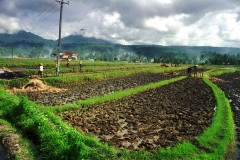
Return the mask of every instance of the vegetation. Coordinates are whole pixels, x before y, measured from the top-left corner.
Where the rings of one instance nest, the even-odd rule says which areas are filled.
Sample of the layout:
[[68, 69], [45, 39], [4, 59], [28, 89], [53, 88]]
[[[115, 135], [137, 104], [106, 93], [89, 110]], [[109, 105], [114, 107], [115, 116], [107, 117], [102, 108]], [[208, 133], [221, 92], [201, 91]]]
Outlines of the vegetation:
[[212, 69], [210, 70], [205, 72], [205, 75], [209, 77], [216, 76], [227, 73], [231, 73], [239, 71], [238, 69], [234, 68], [214, 68], [216, 69]]
[[[178, 78], [159, 82], [137, 87], [129, 90], [121, 91], [101, 97], [95, 97], [87, 99], [84, 101], [78, 101], [76, 105], [67, 105], [56, 107], [52, 107], [46, 108], [29, 101], [26, 97], [12, 95], [8, 93], [1, 87], [0, 90], [0, 104], [1, 118], [6, 119], [9, 123], [14, 124], [14, 128], [26, 138], [32, 141], [40, 154], [40, 158], [47, 159], [222, 159], [227, 158], [231, 159], [234, 142], [233, 120], [229, 102], [222, 91], [220, 90], [206, 78], [203, 80], [213, 89], [217, 102], [217, 108], [213, 123], [201, 136], [197, 138], [198, 144], [193, 144], [186, 142], [179, 144], [173, 148], [161, 149], [155, 154], [145, 151], [138, 151], [130, 153], [128, 150], [119, 151], [112, 147], [97, 141], [93, 138], [82, 133], [71, 127], [62, 121], [56, 114], [69, 110], [78, 109], [82, 107], [86, 107], [91, 104], [118, 99], [128, 95], [143, 91], [147, 89], [161, 86], [177, 80], [180, 80], [186, 77], [180, 77]], [[80, 75], [73, 75], [69, 76], [63, 77], [44, 78], [43, 80], [51, 84], [54, 79], [57, 81], [64, 83], [68, 83], [77, 79], [81, 81]], [[100, 76], [93, 74], [88, 77], [96, 77], [103, 78]], [[126, 72], [124, 76], [132, 73]], [[122, 76], [119, 72], [116, 76]], [[35, 157], [37, 153], [33, 152]], [[103, 66], [107, 64], [100, 64]]]
[[[123, 45], [113, 44], [107, 41], [99, 39], [83, 37], [82, 35], [71, 35], [62, 39], [61, 53], [68, 50], [75, 53], [82, 57], [80, 59], [88, 60], [90, 59], [104, 61], [128, 61], [133, 62], [137, 61], [146, 62], [164, 63], [181, 64], [207, 64], [228, 65], [226, 64], [235, 65], [240, 65], [240, 54], [238, 48], [214, 47], [201, 47], [194, 46], [190, 47], [184, 46], [171, 46], [149, 45]], [[38, 58], [54, 58], [57, 53], [57, 41], [47, 40], [28, 32], [21, 31], [14, 35], [8, 34], [0, 34], [0, 56], [3, 57]]]

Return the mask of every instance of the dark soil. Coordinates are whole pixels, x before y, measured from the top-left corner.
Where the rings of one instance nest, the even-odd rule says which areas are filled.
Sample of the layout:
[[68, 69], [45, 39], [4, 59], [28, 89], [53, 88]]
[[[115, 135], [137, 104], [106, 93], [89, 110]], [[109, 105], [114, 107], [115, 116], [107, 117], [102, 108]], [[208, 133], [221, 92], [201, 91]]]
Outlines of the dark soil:
[[235, 159], [240, 159], [240, 72], [236, 72], [234, 73], [226, 74], [212, 78], [213, 83], [214, 83], [220, 88], [223, 90], [227, 97], [230, 101], [231, 107], [234, 115], [235, 129], [236, 129], [237, 143], [236, 150]]
[[[199, 78], [188, 78], [181, 81], [175, 82], [165, 86], [150, 90], [118, 100], [92, 106], [83, 109], [65, 112], [60, 114], [63, 120], [75, 127], [79, 130], [88, 134], [92, 135], [101, 141], [106, 142], [120, 149], [126, 148], [132, 150], [138, 150], [147, 149], [154, 152], [160, 147], [164, 148], [170, 146], [175, 146], [178, 142], [189, 141], [194, 143], [196, 136], [200, 135], [212, 123], [212, 119], [214, 116], [216, 101], [210, 88]], [[113, 85], [112, 81], [108, 81], [109, 85]], [[135, 79], [139, 81], [139, 77]]]
[[134, 75], [127, 77], [111, 79], [99, 81], [91, 81], [86, 83], [80, 84], [82, 83], [67, 84], [63, 84], [60, 86], [55, 86], [58, 87], [65, 88], [69, 90], [62, 92], [46, 92], [47, 91], [31, 92], [25, 93], [28, 97], [31, 100], [36, 102], [37, 103], [47, 106], [56, 106], [64, 104], [73, 104], [77, 102], [75, 101], [80, 99], [84, 100], [90, 97], [97, 96], [101, 96], [121, 90], [123, 90], [136, 87], [136, 86], [145, 85], [150, 83], [173, 78], [182, 75], [186, 75], [186, 71], [185, 70], [183, 71], [167, 73], [161, 73], [155, 74], [151, 73], [142, 75]]
[[0, 79], [6, 79], [10, 80], [8, 79], [22, 78], [28, 78], [28, 76], [22, 73], [17, 71], [18, 72], [8, 72], [4, 71], [6, 72], [0, 74]]

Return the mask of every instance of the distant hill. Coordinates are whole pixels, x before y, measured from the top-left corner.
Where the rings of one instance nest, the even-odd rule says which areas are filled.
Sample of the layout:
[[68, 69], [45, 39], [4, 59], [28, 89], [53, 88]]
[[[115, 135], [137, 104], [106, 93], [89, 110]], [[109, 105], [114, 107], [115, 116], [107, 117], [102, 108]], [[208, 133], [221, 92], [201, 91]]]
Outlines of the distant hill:
[[[90, 57], [94, 55], [100, 57], [104, 55], [105, 59], [114, 59], [111, 54], [116, 54], [113, 56], [126, 56], [122, 59], [126, 59], [130, 54], [135, 55], [139, 57], [165, 58], [172, 57], [199, 57], [199, 55], [204, 53], [206, 58], [209, 55], [208, 52], [235, 55], [240, 54], [240, 48], [222, 47], [200, 46], [172, 46], [150, 45], [127, 45], [115, 44], [105, 40], [92, 37], [85, 37], [81, 35], [71, 35], [61, 39], [61, 53], [67, 50], [73, 52], [78, 53], [82, 55], [90, 55]], [[45, 39], [41, 37], [30, 32], [20, 31], [14, 35], [5, 33], [0, 35], [0, 56], [6, 56], [11, 55], [13, 46], [15, 55], [28, 56], [36, 57], [37, 56], [41, 57], [43, 56], [50, 57], [52, 54], [57, 52], [58, 40], [51, 40]]]
[[97, 39], [93, 37], [84, 37], [81, 35], [71, 35], [66, 37], [65, 37], [61, 39], [61, 48], [64, 49], [68, 50], [74, 48], [78, 47], [79, 45], [90, 44], [112, 44], [111, 42], [101, 39]]
[[22, 30], [15, 34], [11, 34], [3, 33], [5, 34], [0, 34], [0, 43], [3, 44], [12, 43], [13, 39], [14, 41], [15, 42], [31, 42], [46, 43], [52, 40], [47, 40], [41, 37], [30, 32], [27, 32]]
[[84, 37], [81, 35], [72, 35], [65, 37], [61, 39], [61, 43], [70, 43], [85, 44], [93, 43], [100, 44], [113, 44], [110, 42], [105, 40], [99, 39], [97, 39], [93, 37]]
[[[11, 34], [3, 33], [5, 34], [0, 34], [0, 44], [3, 46], [9, 47], [13, 45], [12, 44], [13, 42], [15, 47], [17, 47], [19, 45], [42, 46], [47, 45], [53, 47], [57, 47], [58, 43], [58, 40], [48, 40], [41, 37], [30, 32], [27, 32], [22, 30], [15, 34]], [[97, 39], [93, 37], [84, 37], [81, 35], [71, 35], [61, 39], [61, 48], [66, 49], [76, 47], [80, 44], [112, 44], [111, 42], [101, 39]]]

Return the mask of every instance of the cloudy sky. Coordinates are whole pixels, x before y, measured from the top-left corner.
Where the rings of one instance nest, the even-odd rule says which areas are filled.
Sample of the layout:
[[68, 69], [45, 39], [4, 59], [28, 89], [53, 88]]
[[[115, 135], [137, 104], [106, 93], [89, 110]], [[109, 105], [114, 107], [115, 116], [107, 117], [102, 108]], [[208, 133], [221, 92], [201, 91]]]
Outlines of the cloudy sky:
[[[63, 4], [62, 38], [72, 34], [78, 34], [89, 37], [101, 38], [116, 43], [125, 45], [132, 44], [148, 44], [169, 45], [208, 46], [240, 47], [240, 0], [69, 0], [69, 4]], [[15, 33], [20, 30], [25, 30], [38, 35], [46, 39], [58, 40], [60, 12], [60, 3], [53, 0], [0, 0], [0, 33]]]

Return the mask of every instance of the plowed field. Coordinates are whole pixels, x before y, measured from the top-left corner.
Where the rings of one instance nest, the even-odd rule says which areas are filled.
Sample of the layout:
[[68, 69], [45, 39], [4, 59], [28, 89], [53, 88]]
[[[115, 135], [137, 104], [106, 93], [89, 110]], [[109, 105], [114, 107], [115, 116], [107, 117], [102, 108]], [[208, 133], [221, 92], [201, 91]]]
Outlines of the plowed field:
[[129, 96], [122, 99], [92, 106], [83, 109], [65, 112], [60, 115], [65, 121], [75, 127], [80, 131], [95, 137], [101, 141], [106, 142], [120, 149], [126, 148], [132, 150], [137, 150], [148, 149], [154, 152], [160, 147], [175, 146], [178, 142], [189, 141], [194, 143], [195, 137], [202, 133], [211, 123], [214, 116], [216, 102], [211, 89], [199, 78], [188, 78], [181, 81], [175, 82], [165, 86], [139, 93], [135, 95]]

